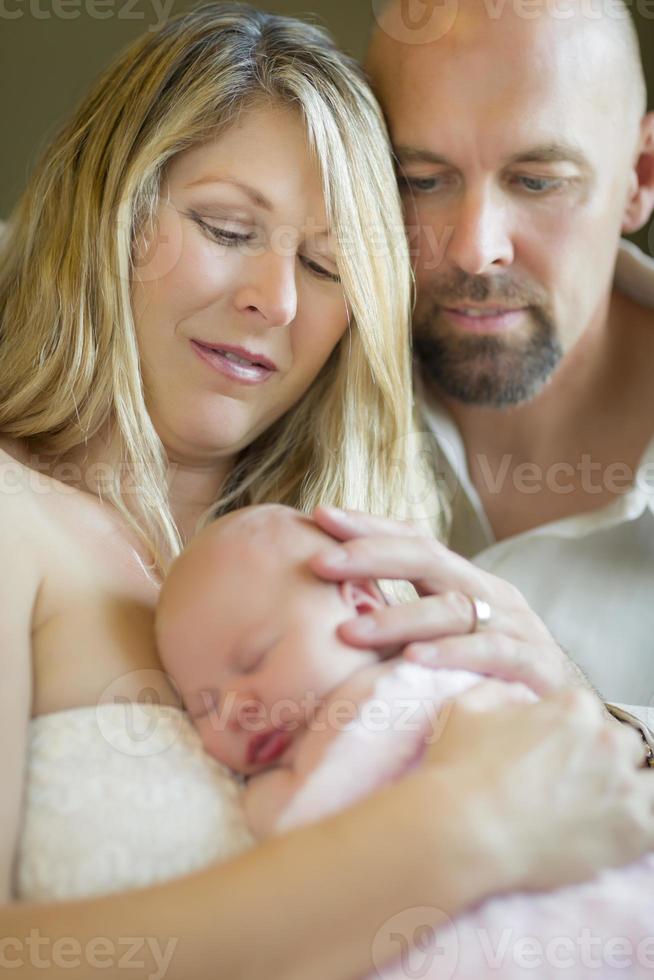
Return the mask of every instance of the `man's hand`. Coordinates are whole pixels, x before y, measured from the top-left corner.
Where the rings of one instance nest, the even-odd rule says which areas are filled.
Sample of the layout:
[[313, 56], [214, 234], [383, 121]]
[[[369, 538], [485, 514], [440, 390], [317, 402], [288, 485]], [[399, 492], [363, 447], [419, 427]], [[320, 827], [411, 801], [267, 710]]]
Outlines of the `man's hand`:
[[422, 765], [447, 770], [451, 791], [471, 804], [466, 814], [470, 839], [494, 842], [497, 848], [486, 857], [495, 864], [491, 878], [509, 888], [547, 889], [586, 879], [604, 868], [624, 864], [651, 849], [654, 838], [654, 780], [650, 771], [638, 771], [644, 760], [644, 744], [630, 727], [611, 724], [600, 704], [588, 691], [567, 689], [531, 705], [518, 703], [518, 693], [493, 680], [478, 684], [449, 705], [438, 740], [429, 747]]
[[[350, 511], [344, 512], [321, 506], [312, 514], [316, 524], [343, 544], [315, 555], [310, 564], [317, 576], [332, 581], [364, 578], [406, 580], [412, 583], [420, 597], [417, 601], [387, 607], [344, 623], [338, 633], [350, 645], [378, 649], [386, 655], [403, 651], [407, 659], [428, 666], [466, 669], [508, 681], [521, 681], [541, 696], [569, 686], [589, 686], [581, 671], [572, 663], [514, 586], [480, 569], [408, 524]], [[491, 607], [491, 620], [484, 628], [471, 633], [476, 622], [472, 596], [486, 601]]]

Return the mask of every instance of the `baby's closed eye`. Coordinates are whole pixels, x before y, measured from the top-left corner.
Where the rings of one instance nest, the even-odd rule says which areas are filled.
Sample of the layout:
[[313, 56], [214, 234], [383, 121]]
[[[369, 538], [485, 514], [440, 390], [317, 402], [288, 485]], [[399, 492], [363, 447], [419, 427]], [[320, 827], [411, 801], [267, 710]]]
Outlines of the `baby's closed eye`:
[[265, 638], [252, 637], [245, 643], [239, 652], [238, 661], [239, 671], [244, 674], [249, 674], [253, 673], [261, 666], [270, 650], [279, 642], [282, 637], [278, 635], [271, 637], [269, 632]]
[[240, 664], [240, 672], [244, 674], [250, 674], [256, 671], [263, 662], [267, 653], [267, 649], [265, 649], [246, 654], [243, 658]]

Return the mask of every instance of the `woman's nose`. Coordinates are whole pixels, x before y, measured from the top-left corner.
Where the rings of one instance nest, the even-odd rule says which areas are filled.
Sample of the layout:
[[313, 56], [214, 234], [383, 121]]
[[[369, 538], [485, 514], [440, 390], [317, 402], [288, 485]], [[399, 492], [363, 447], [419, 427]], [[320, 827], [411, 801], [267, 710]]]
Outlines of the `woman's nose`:
[[297, 314], [297, 294], [296, 273], [297, 259], [295, 254], [283, 254], [278, 250], [271, 248], [262, 254], [250, 257], [248, 264], [248, 278], [236, 296], [236, 304], [239, 311], [258, 315], [264, 324], [272, 327], [285, 326], [293, 322]]

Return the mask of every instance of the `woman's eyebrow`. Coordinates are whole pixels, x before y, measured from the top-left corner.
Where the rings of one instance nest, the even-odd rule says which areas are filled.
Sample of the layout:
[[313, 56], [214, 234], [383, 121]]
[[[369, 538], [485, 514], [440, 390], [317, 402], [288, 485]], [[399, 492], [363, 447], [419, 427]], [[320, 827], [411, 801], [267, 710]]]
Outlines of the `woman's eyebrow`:
[[274, 209], [270, 201], [259, 191], [255, 188], [235, 178], [228, 176], [218, 177], [210, 175], [192, 182], [186, 186], [191, 187], [207, 184], [226, 183], [236, 187], [246, 194], [255, 205], [269, 211], [273, 211]]

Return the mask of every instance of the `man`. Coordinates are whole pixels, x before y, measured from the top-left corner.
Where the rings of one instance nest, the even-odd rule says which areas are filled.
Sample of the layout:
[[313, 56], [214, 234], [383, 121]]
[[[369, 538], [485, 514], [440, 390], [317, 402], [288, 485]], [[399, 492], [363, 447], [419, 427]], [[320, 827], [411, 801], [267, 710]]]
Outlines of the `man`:
[[515, 584], [606, 699], [643, 707], [654, 699], [654, 262], [619, 238], [644, 226], [654, 207], [654, 114], [645, 114], [646, 98], [638, 45], [628, 11], [616, 3], [601, 8], [598, 0], [570, 2], [467, 0], [417, 4], [424, 16], [416, 17], [408, 0], [392, 0], [380, 10], [366, 65], [385, 112], [396, 151], [417, 283], [414, 337], [426, 418], [436, 437], [451, 504], [451, 547]]

